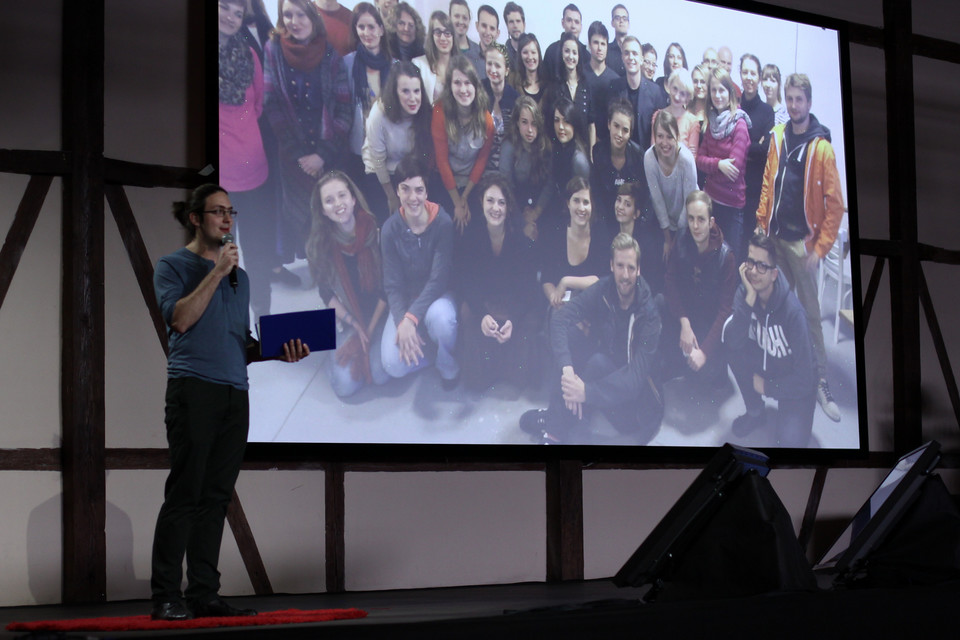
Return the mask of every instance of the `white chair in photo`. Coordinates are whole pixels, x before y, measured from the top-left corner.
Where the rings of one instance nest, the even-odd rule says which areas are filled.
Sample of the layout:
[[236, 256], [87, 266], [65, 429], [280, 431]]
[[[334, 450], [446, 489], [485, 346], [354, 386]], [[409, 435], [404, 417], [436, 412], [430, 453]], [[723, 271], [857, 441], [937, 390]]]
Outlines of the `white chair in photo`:
[[849, 231], [844, 220], [838, 232], [834, 245], [824, 259], [820, 261], [818, 281], [818, 293], [821, 309], [823, 308], [825, 283], [829, 279], [836, 283], [836, 291], [834, 311], [834, 339], [836, 345], [839, 341], [840, 323], [842, 311], [847, 311], [843, 315], [852, 322], [851, 308], [844, 309], [843, 302], [852, 297], [851, 265], [849, 247]]

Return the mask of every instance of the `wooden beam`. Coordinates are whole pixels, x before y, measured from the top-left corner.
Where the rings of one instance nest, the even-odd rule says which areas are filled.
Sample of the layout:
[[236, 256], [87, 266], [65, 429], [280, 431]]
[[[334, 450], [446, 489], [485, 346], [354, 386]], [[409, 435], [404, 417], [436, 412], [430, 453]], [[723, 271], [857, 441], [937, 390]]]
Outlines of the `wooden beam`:
[[210, 180], [209, 176], [197, 169], [140, 163], [118, 160], [107, 158], [105, 162], [105, 181], [110, 184], [154, 188], [159, 187], [184, 189], [191, 190]]
[[879, 289], [880, 281], [884, 270], [885, 258], [878, 258], [875, 262], [864, 297], [862, 311], [864, 328], [861, 332], [864, 336], [871, 316], [872, 309]]
[[332, 593], [341, 593], [345, 591], [345, 501], [344, 484], [345, 476], [343, 464], [339, 463], [330, 463], [325, 470], [325, 500], [324, 504], [325, 518], [325, 549], [326, 591]]
[[0, 449], [0, 471], [61, 471], [61, 461], [60, 448], [43, 448], [41, 449]]
[[153, 283], [153, 266], [123, 187], [116, 185], [105, 185], [105, 194], [110, 207], [136, 278], [145, 304], [149, 312], [165, 355], [169, 354], [167, 327], [158, 304]]
[[916, 175], [916, 139], [915, 132], [912, 21], [912, 2], [908, 0], [883, 0], [888, 156], [889, 222], [890, 239], [900, 245], [901, 255], [890, 257], [890, 270], [894, 436], [894, 451], [902, 454], [922, 444], [921, 415], [921, 385], [919, 275]]
[[958, 425], [960, 425], [960, 394], [950, 361], [949, 355], [932, 300], [924, 273], [921, 267], [919, 274], [920, 278], [920, 299], [938, 358], [948, 394]]
[[24, 250], [31, 234], [52, 182], [52, 176], [33, 176], [28, 183], [20, 202], [0, 253], [0, 308], [2, 306]]
[[228, 508], [226, 518], [236, 541], [242, 559], [255, 592], [257, 596], [270, 595], [274, 593], [257, 546], [235, 488]]
[[813, 530], [828, 471], [828, 467], [817, 467], [811, 487], [805, 512], [801, 523], [801, 527], [798, 536], [798, 541], [801, 548], [805, 553], [809, 553], [809, 546], [812, 539]]
[[579, 461], [565, 460], [555, 460], [547, 463], [546, 470], [547, 567], [546, 576], [548, 582], [575, 580], [582, 580], [584, 576], [583, 537], [583, 500], [582, 465]]
[[65, 175], [70, 171], [72, 160], [69, 153], [64, 151], [45, 151], [0, 149], [0, 172], [16, 174], [59, 176]]
[[61, 366], [62, 504], [63, 517], [62, 600], [65, 604], [106, 601], [105, 473], [104, 274], [103, 165], [104, 109], [104, 0], [62, 4], [62, 143], [72, 160], [69, 173], [63, 179], [62, 214]]

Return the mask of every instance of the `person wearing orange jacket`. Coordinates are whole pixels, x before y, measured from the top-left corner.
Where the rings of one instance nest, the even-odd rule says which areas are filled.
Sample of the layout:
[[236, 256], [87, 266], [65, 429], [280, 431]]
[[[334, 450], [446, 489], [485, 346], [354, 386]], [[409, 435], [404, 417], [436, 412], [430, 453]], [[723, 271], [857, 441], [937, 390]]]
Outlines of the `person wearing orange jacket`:
[[764, 174], [757, 214], [758, 229], [776, 241], [781, 258], [780, 267], [805, 310], [814, 350], [819, 381], [817, 391], [818, 402], [826, 415], [835, 422], [841, 419], [840, 411], [832, 396], [826, 377], [826, 359], [816, 278], [817, 266], [830, 250], [836, 239], [844, 211], [843, 194], [829, 130], [811, 113], [812, 89], [809, 78], [804, 74], [791, 74], [784, 83], [789, 122], [775, 126], [772, 133]]

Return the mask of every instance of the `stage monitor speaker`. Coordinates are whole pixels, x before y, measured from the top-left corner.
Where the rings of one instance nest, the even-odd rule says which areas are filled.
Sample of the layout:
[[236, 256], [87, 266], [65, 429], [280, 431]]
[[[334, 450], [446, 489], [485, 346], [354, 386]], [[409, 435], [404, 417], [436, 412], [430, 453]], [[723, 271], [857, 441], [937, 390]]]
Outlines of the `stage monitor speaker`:
[[960, 578], [960, 511], [939, 476], [931, 473], [940, 459], [940, 445], [932, 441], [902, 457], [856, 514], [840, 536], [814, 568], [816, 573], [825, 577], [834, 586], [903, 586], [913, 584], [933, 584], [944, 580]]
[[677, 600], [743, 596], [782, 590], [808, 590], [816, 587], [813, 574], [795, 535], [790, 517], [766, 478], [769, 469], [768, 458], [761, 453], [726, 443], [615, 576], [613, 582], [622, 587], [652, 585], [644, 600]]

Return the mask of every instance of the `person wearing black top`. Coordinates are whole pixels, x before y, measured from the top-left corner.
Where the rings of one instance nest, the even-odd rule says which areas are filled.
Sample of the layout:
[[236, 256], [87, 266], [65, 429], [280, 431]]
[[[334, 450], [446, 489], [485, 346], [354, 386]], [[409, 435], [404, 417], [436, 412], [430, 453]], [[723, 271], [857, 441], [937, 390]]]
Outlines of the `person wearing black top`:
[[740, 246], [745, 248], [756, 227], [756, 213], [759, 202], [771, 131], [775, 123], [775, 117], [772, 107], [762, 100], [759, 95], [761, 63], [755, 55], [747, 53], [742, 56], [740, 62], [740, 72], [742, 91], [740, 107], [749, 116], [751, 124], [749, 131], [750, 144], [747, 153], [745, 172], [746, 201], [744, 208]]
[[515, 223], [519, 217], [513, 197], [505, 176], [492, 174], [484, 178], [479, 187], [481, 208], [485, 224], [470, 227], [457, 259], [455, 283], [461, 310], [459, 321], [463, 343], [461, 359], [464, 382], [467, 389], [483, 391], [500, 381], [506, 381], [521, 389], [532, 381], [529, 372], [539, 370], [534, 363], [535, 351], [534, 344], [539, 324], [541, 305], [537, 304], [535, 274], [532, 265], [530, 244]]
[[[652, 122], [654, 112], [667, 106], [663, 93], [656, 83], [644, 77], [641, 65], [642, 61], [641, 44], [635, 36], [627, 36], [622, 43], [622, 57], [626, 72], [625, 77], [614, 80], [605, 93], [605, 98], [608, 103], [618, 98], [626, 98], [633, 106], [635, 118], [635, 126], [632, 138], [644, 150], [650, 146]], [[597, 140], [606, 139], [609, 135], [605, 118], [599, 115], [607, 113], [607, 104], [598, 104], [596, 111]]]

